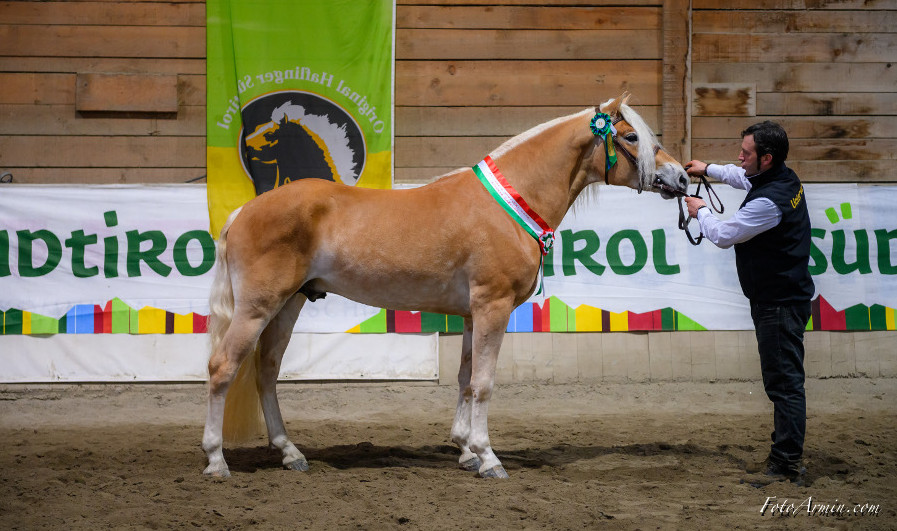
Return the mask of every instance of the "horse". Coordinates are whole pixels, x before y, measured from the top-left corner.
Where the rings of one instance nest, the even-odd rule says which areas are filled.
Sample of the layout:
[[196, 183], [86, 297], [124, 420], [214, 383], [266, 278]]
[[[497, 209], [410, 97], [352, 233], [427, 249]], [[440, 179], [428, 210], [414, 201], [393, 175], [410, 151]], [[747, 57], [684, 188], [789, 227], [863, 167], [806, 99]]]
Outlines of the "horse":
[[[362, 189], [316, 179], [299, 180], [258, 196], [232, 213], [221, 231], [211, 297], [208, 409], [202, 445], [208, 459], [207, 476], [230, 476], [222, 451], [224, 418], [232, 405], [257, 412], [259, 400], [271, 447], [280, 450], [285, 469], [308, 471], [308, 461], [287, 436], [275, 391], [281, 360], [303, 305], [331, 292], [370, 306], [458, 315], [463, 318], [462, 356], [458, 375], [459, 393], [450, 439], [460, 448], [459, 467], [483, 477], [508, 478], [507, 473], [491, 447], [486, 423], [499, 349], [513, 309], [528, 299], [538, 286], [542, 259], [552, 244], [552, 232], [587, 185], [600, 182], [660, 193], [665, 200], [686, 189], [690, 181], [681, 165], [664, 150], [647, 124], [628, 104], [628, 93], [597, 106], [541, 124], [503, 143], [474, 168], [459, 169], [418, 188], [395, 190]], [[233, 401], [227, 393], [243, 393], [256, 387], [258, 397]], [[239, 370], [255, 366], [258, 375], [234, 379]], [[236, 428], [245, 417], [226, 415]], [[614, 162], [618, 152], [629, 162]]]
[[355, 184], [360, 176], [350, 144], [346, 127], [331, 123], [326, 116], [309, 114], [303, 106], [288, 101], [272, 111], [271, 120], [260, 124], [250, 133], [246, 134], [245, 140], [247, 164], [253, 168], [253, 173], [261, 176], [271, 174], [270, 170], [265, 171], [265, 166], [273, 166], [274, 173], [273, 178], [261, 178], [258, 188], [264, 192], [296, 180], [307, 178], [318, 178], [348, 184]]

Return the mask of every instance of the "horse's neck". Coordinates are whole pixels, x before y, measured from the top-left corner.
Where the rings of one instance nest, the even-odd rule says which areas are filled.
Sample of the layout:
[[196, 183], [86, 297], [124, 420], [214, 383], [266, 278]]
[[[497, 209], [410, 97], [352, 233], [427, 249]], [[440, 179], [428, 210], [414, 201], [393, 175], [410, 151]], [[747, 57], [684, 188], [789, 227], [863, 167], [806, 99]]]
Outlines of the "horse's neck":
[[576, 198], [585, 186], [589, 184], [587, 173], [579, 168], [584, 152], [593, 138], [586, 122], [573, 118], [559, 127], [554, 127], [500, 155], [495, 161], [499, 169], [532, 209], [553, 228], [557, 227]]

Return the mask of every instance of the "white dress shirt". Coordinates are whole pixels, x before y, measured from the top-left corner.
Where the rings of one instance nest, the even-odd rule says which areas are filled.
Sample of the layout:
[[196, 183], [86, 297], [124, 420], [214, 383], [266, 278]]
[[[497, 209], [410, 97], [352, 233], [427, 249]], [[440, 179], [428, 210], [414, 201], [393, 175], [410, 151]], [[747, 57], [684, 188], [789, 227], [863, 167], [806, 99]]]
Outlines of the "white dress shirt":
[[[750, 201], [741, 208], [730, 218], [726, 220], [721, 220], [712, 214], [709, 208], [700, 208], [697, 213], [697, 218], [704, 236], [720, 248], [728, 248], [735, 244], [746, 241], [757, 235], [778, 225], [782, 218], [782, 211], [769, 198], [761, 197]], [[743, 169], [733, 164], [724, 165], [708, 164], [706, 171], [707, 175], [738, 189], [750, 190], [752, 186]]]

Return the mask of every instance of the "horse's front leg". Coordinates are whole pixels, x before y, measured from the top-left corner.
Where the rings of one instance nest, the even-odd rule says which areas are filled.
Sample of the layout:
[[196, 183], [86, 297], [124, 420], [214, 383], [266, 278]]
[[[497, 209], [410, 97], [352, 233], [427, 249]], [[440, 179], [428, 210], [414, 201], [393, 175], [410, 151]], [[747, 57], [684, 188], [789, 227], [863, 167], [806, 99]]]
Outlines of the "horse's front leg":
[[481, 463], [476, 454], [470, 450], [469, 446], [472, 393], [470, 385], [472, 365], [472, 336], [473, 326], [470, 318], [465, 318], [462, 343], [461, 361], [458, 374], [459, 393], [455, 416], [451, 432], [451, 438], [460, 448], [462, 453], [459, 459], [459, 464], [462, 469], [469, 471], [478, 471]]
[[470, 450], [477, 455], [480, 461], [479, 473], [481, 477], [508, 478], [507, 473], [491, 448], [488, 432], [488, 407], [492, 394], [498, 354], [507, 327], [511, 309], [511, 302], [495, 301], [483, 305], [473, 310], [472, 353], [472, 365], [470, 385], [471, 402], [470, 411], [470, 435], [468, 441]]

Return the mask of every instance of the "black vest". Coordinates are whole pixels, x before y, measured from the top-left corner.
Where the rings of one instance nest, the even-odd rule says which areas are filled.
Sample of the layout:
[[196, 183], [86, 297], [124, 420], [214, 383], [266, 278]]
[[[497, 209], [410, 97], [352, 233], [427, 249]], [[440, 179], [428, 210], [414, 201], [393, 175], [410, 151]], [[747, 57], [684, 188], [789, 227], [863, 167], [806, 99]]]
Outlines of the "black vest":
[[753, 301], [780, 304], [789, 304], [810, 301], [816, 290], [808, 268], [811, 241], [811, 226], [803, 188], [796, 174], [784, 164], [780, 164], [750, 179], [752, 186], [741, 206], [745, 206], [751, 200], [764, 197], [776, 204], [782, 212], [781, 222], [777, 226], [755, 236], [749, 240], [735, 245], [737, 271], [742, 289], [746, 297]]

